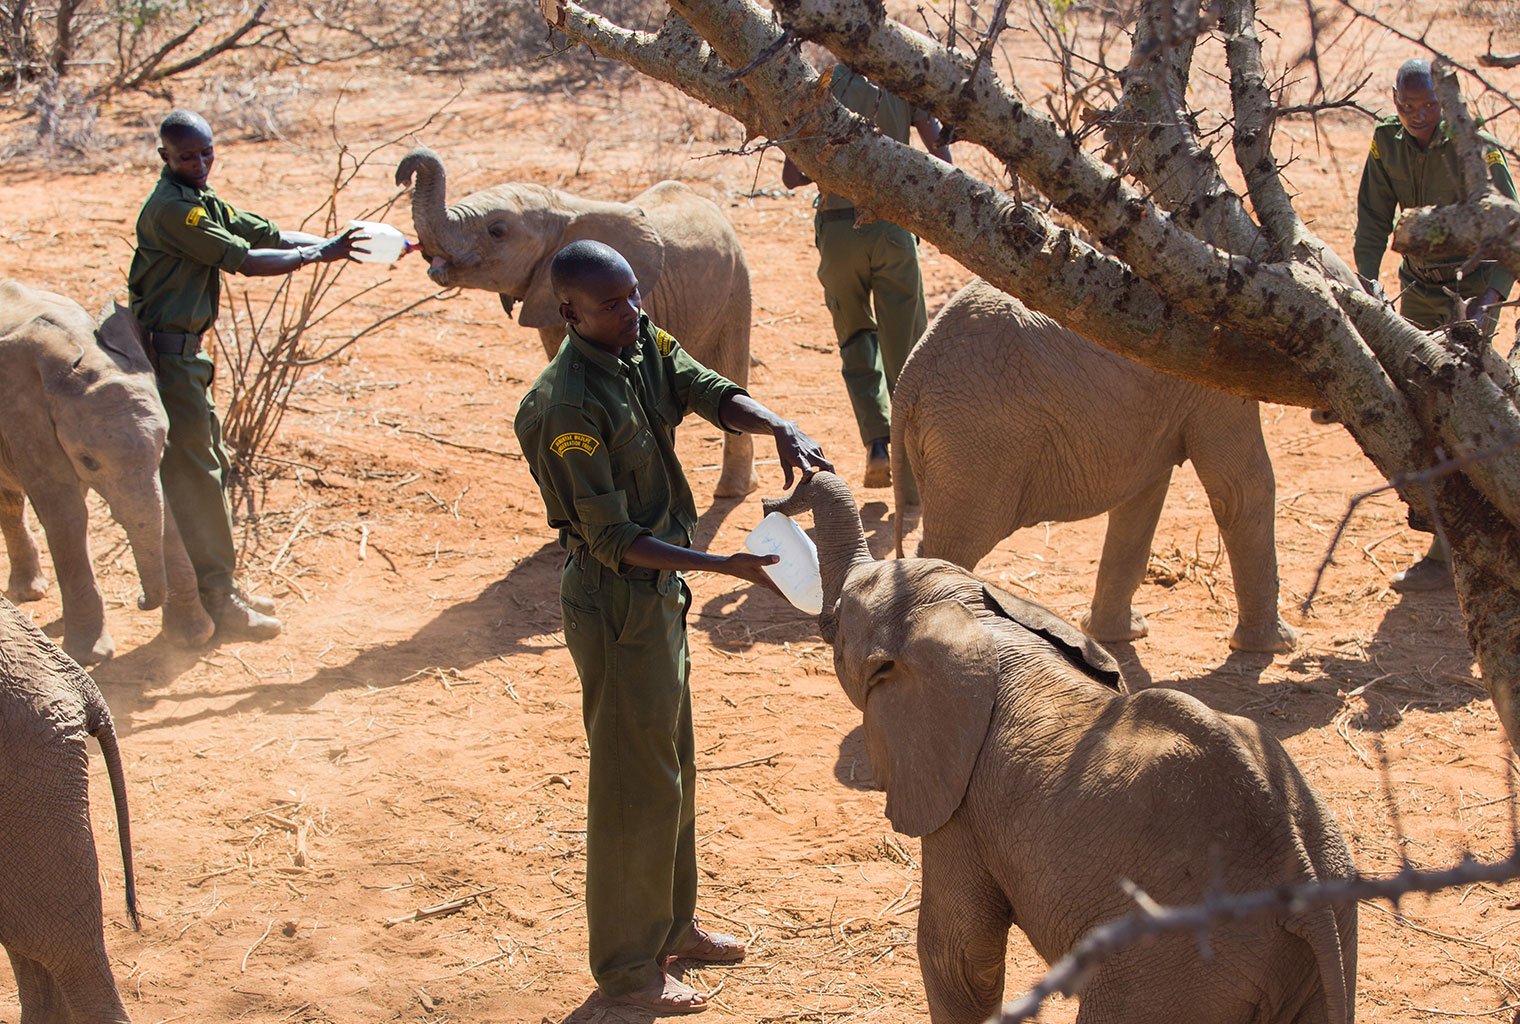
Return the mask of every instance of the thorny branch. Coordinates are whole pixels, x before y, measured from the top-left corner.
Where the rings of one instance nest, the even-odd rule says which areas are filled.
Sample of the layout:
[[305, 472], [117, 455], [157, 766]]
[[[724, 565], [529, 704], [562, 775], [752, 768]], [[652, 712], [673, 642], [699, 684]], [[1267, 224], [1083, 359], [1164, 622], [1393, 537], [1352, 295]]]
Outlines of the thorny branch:
[[1515, 837], [1509, 856], [1494, 862], [1480, 862], [1466, 852], [1460, 864], [1441, 870], [1421, 870], [1408, 866], [1386, 878], [1363, 877], [1318, 881], [1242, 894], [1209, 896], [1199, 905], [1172, 907], [1157, 905], [1137, 888], [1132, 888], [1137, 910], [1092, 930], [1024, 996], [1005, 1005], [998, 1019], [999, 1024], [1012, 1024], [1035, 1019], [1044, 1001], [1056, 993], [1074, 994], [1097, 965], [1116, 952], [1135, 946], [1147, 937], [1170, 933], [1190, 933], [1203, 937], [1220, 924], [1272, 912], [1300, 912], [1314, 908], [1352, 904], [1361, 900], [1387, 900], [1397, 909], [1403, 897], [1416, 893], [1428, 894], [1481, 882], [1505, 882], [1520, 878], [1520, 836]]

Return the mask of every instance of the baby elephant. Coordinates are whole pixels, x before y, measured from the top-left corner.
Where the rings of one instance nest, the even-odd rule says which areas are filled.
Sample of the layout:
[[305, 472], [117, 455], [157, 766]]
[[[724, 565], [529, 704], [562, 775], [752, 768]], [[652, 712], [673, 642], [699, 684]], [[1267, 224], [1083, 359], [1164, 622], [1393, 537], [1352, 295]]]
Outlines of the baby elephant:
[[101, 744], [112, 788], [124, 867], [126, 908], [135, 928], [138, 924], [127, 801], [118, 744], [109, 710], [95, 682], [8, 602], [0, 598], [0, 944], [6, 949], [16, 976], [23, 1024], [100, 1024], [129, 1021], [115, 984], [104, 942], [100, 885], [88, 803], [88, 760], [84, 737], [94, 735]]
[[[933, 1024], [975, 1024], [995, 1013], [1003, 997], [1007, 931], [1016, 923], [1047, 962], [1060, 958], [1089, 930], [1134, 908], [1119, 882], [1128, 879], [1161, 904], [1198, 904], [1212, 891], [1236, 893], [1351, 875], [1350, 855], [1334, 821], [1276, 739], [1248, 719], [1216, 713], [1189, 695], [1160, 688], [1126, 694], [1114, 660], [1081, 633], [1043, 608], [1002, 592], [958, 566], [936, 559], [872, 560], [853, 498], [839, 477], [819, 472], [765, 511], [813, 512], [825, 593], [819, 628], [833, 645], [836, 673], [852, 702], [864, 712], [865, 741], [894, 829], [923, 839], [918, 951]], [[1083, 987], [1077, 1021], [1348, 1024], [1354, 1017], [1356, 908], [1351, 905], [1254, 917], [1215, 928], [1206, 960], [1194, 935], [1171, 935], [1114, 954], [1095, 968]]]
[[1085, 632], [1102, 642], [1128, 641], [1147, 635], [1146, 620], [1132, 610], [1132, 599], [1144, 576], [1173, 467], [1191, 460], [1220, 529], [1234, 579], [1239, 621], [1228, 642], [1233, 649], [1279, 653], [1292, 649], [1296, 633], [1278, 616], [1278, 579], [1274, 532], [1275, 483], [1255, 403], [1162, 374], [1106, 351], [982, 281], [973, 281], [945, 306], [910, 355], [893, 393], [891, 452], [898, 510], [910, 503], [909, 484], [900, 462], [906, 456], [923, 498], [921, 556], [943, 558], [972, 570], [1003, 537], [1044, 521], [1070, 522], [1108, 513], [1108, 526]]

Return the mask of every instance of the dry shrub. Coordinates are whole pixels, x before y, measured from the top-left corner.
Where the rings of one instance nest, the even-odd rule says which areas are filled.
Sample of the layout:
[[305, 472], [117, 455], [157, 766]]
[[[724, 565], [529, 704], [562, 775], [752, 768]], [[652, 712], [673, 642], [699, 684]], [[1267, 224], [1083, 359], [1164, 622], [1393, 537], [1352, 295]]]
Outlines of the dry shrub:
[[81, 155], [98, 152], [114, 141], [99, 130], [100, 103], [88, 95], [84, 88], [71, 82], [47, 76], [29, 106], [29, 112], [37, 117], [35, 142], [42, 155], [49, 156], [63, 153]]
[[208, 80], [201, 94], [198, 109], [215, 127], [219, 136], [243, 138], [254, 141], [268, 141], [286, 138], [294, 125], [295, 116], [291, 108], [301, 93], [300, 83], [293, 78], [259, 72], [240, 78], [214, 77]]

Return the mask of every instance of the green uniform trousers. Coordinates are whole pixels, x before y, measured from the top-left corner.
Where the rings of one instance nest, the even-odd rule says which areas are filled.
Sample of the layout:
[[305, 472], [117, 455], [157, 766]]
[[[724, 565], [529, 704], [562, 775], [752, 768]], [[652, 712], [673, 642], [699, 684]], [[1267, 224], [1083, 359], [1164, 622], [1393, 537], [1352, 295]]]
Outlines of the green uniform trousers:
[[[1464, 314], [1464, 310], [1438, 284], [1428, 283], [1413, 276], [1401, 265], [1399, 269], [1400, 283], [1403, 289], [1399, 302], [1400, 315], [1425, 331], [1434, 330]], [[1451, 288], [1465, 300], [1481, 295], [1486, 288], [1486, 279], [1474, 276]], [[1435, 561], [1450, 562], [1450, 551], [1437, 534], [1433, 535], [1426, 557]], [[1485, 333], [1491, 339], [1498, 325], [1498, 315], [1490, 315], [1485, 326]]]
[[694, 921], [697, 886], [695, 839], [695, 771], [686, 622], [692, 595], [678, 575], [661, 573], [658, 581], [626, 580], [587, 555], [582, 566], [570, 558], [562, 575], [561, 596], [566, 640], [582, 684], [584, 722], [590, 751], [587, 821], [586, 897], [590, 966], [602, 993], [613, 998], [640, 988], [659, 976], [661, 954], [684, 940]]
[[850, 218], [815, 221], [815, 244], [819, 253], [818, 278], [822, 284], [840, 348], [843, 376], [863, 443], [890, 435], [890, 394], [908, 354], [928, 325], [915, 237], [910, 232], [892, 223], [877, 221], [857, 229]]
[[226, 487], [230, 465], [222, 444], [221, 426], [210, 392], [215, 366], [203, 352], [192, 356], [156, 353], [157, 383], [169, 420], [167, 442], [161, 465], [161, 478], [166, 497], [203, 591], [227, 591], [233, 587], [236, 553]]

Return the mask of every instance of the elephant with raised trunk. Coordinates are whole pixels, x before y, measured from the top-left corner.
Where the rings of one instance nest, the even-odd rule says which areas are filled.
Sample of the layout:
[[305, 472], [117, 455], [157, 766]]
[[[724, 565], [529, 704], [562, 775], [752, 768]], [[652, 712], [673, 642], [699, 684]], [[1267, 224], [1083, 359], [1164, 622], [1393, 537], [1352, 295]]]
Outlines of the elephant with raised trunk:
[[60, 588], [64, 626], [63, 649], [78, 662], [89, 665], [111, 657], [116, 647], [105, 622], [103, 599], [89, 555], [86, 492], [92, 488], [106, 500], [132, 547], [141, 584], [140, 609], [163, 607], [163, 629], [176, 641], [193, 647], [209, 640], [215, 628], [200, 602], [196, 576], [162, 492], [159, 470], [168, 424], [139, 326], [129, 310], [118, 305], [98, 324], [73, 300], [12, 281], [0, 281], [0, 438], [0, 521], [11, 566], [6, 594], [15, 601], [38, 600], [46, 591], [37, 545], [26, 518], [27, 498], [46, 534]]
[[[997, 543], [1015, 531], [1045, 521], [1077, 521], [1108, 512], [1108, 524], [1090, 612], [1081, 625], [1100, 642], [1123, 642], [1147, 636], [1148, 624], [1131, 606], [1147, 567], [1152, 541], [1174, 466], [1192, 461], [1222, 535], [1235, 585], [1238, 622], [1228, 641], [1233, 649], [1278, 653], [1291, 650], [1297, 634], [1278, 614], [1274, 473], [1264, 442], [1256, 403], [1162, 374], [1097, 346], [979, 279], [966, 286], [942, 309], [909, 357], [894, 390], [891, 447], [901, 554], [902, 510], [914, 501], [909, 480], [916, 480], [922, 507], [922, 539], [917, 553], [973, 568]], [[913, 475], [901, 472], [904, 457]]]
[[[824, 594], [820, 630], [833, 647], [836, 673], [851, 702], [863, 712], [866, 746], [894, 829], [923, 839], [918, 954], [933, 1024], [978, 1024], [994, 1015], [1003, 996], [1007, 933], [1016, 923], [1047, 962], [1061, 958], [1088, 931], [1135, 908], [1120, 882], [1128, 879], [1160, 904], [1196, 904], [1211, 896], [1351, 876], [1351, 858], [1334, 820], [1276, 739], [1248, 719], [1217, 713], [1187, 694], [1158, 687], [1128, 694], [1113, 659], [1084, 634], [1045, 609], [1002, 591], [951, 562], [924, 558], [873, 560], [853, 497], [839, 477], [820, 471], [765, 511], [813, 512]], [[1083, 987], [1077, 1021], [1111, 1024], [1205, 1021], [1215, 1024], [1351, 1024], [1354, 1012], [1357, 908], [1292, 909], [1219, 925], [1209, 933], [1207, 956], [1193, 934], [1172, 934], [1114, 953], [1092, 970]]]
[[20, 998], [22, 1024], [126, 1024], [130, 1021], [118, 993], [104, 942], [101, 887], [89, 810], [89, 771], [86, 736], [99, 740], [110, 780], [123, 865], [126, 908], [135, 929], [138, 923], [127, 800], [120, 753], [109, 708], [94, 681], [38, 630], [13, 604], [0, 598], [0, 943], [9, 955]]
[[[433, 150], [420, 146], [404, 156], [395, 173], [398, 186], [413, 183], [412, 210], [415, 230], [429, 264], [428, 275], [441, 286], [483, 289], [497, 293], [509, 317], [520, 303], [517, 319], [522, 326], [538, 329], [547, 356], [554, 356], [566, 335], [550, 283], [549, 264], [559, 249], [575, 240], [590, 239], [610, 245], [625, 257], [639, 282], [645, 312], [702, 364], [744, 387], [750, 368], [751, 291], [748, 265], [736, 233], [717, 206], [680, 182], [662, 181], [625, 203], [592, 200], [535, 184], [507, 183], [473, 193], [448, 206], [443, 162]], [[722, 470], [714, 492], [717, 497], [740, 497], [755, 489], [752, 440], [748, 434], [725, 434]]]

